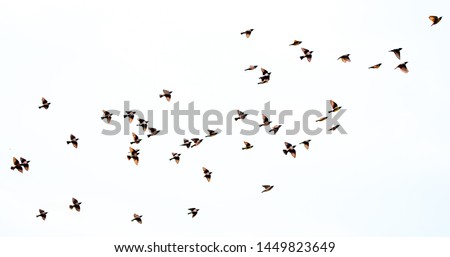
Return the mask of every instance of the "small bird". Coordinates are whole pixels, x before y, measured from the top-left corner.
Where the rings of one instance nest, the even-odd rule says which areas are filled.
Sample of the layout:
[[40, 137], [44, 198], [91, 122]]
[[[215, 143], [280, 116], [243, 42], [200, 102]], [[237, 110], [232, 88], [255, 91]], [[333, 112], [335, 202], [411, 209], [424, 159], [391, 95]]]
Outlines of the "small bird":
[[303, 41], [293, 40], [295, 41], [288, 46], [296, 46], [301, 44], [302, 42]]
[[441, 20], [442, 19], [442, 15], [441, 17], [433, 16], [429, 16], [429, 18], [432, 22], [431, 26], [438, 24]]
[[265, 189], [262, 191], [262, 193], [270, 191], [274, 186], [272, 185], [263, 185], [261, 186]]
[[133, 159], [135, 164], [138, 165], [139, 161], [139, 157], [137, 156], [141, 153], [139, 153], [139, 149], [136, 149], [136, 150], [131, 147], [129, 147], [130, 153], [129, 151], [130, 155], [127, 155], [127, 158], [128, 160]]
[[14, 166], [11, 166], [11, 170], [17, 169], [19, 172], [23, 173], [22, 165], [20, 163], [14, 156], [13, 158], [13, 162]]
[[171, 93], [174, 91], [164, 90], [163, 89], [163, 94], [160, 94], [159, 96], [160, 98], [165, 97], [168, 102], [171, 100]]
[[293, 145], [287, 142], [285, 142], [286, 149], [283, 149], [283, 153], [286, 155], [288, 154], [286, 153], [291, 153], [291, 154], [295, 159], [296, 157], [296, 151], [295, 149], [296, 145]]
[[243, 32], [240, 33], [241, 35], [245, 34], [246, 37], [249, 38], [254, 29], [250, 29], [248, 30], [247, 30]]
[[271, 129], [268, 131], [271, 132], [273, 131], [275, 136], [275, 134], [276, 134], [282, 125], [276, 125]]
[[329, 100], [330, 104], [332, 108], [332, 110], [327, 112], [330, 113], [335, 112], [341, 109], [342, 107], [343, 106], [338, 106], [338, 104], [332, 100]]
[[253, 70], [257, 68], [259, 66], [255, 65], [251, 65], [246, 69], [243, 71]]
[[404, 63], [398, 65], [395, 69], [399, 68], [402, 72], [406, 74], [406, 73], [410, 72], [409, 71], [406, 65], [408, 62], [404, 62]]
[[73, 205], [69, 205], [70, 210], [71, 209], [76, 208], [74, 209], [78, 212], [80, 212], [80, 206], [82, 203], [83, 202], [78, 202], [78, 200], [74, 198], [72, 198], [72, 201]]
[[351, 62], [349, 55], [351, 54], [347, 54], [345, 55], [340, 56], [337, 60], [340, 60], [345, 63], [350, 62]]
[[203, 139], [196, 138], [192, 138], [191, 140], [193, 143], [194, 144], [190, 147], [193, 148], [194, 146], [198, 146], [203, 140]]
[[169, 159], [171, 161], [173, 158], [177, 164], [179, 163], [181, 154], [179, 153], [174, 153], [173, 151], [172, 155], [173, 157]]
[[316, 122], [320, 122], [325, 120], [329, 117], [324, 116], [326, 117], [322, 117], [317, 120], [316, 121]]
[[258, 125], [260, 126], [258, 127], [265, 126], [269, 126], [269, 124], [273, 121], [269, 121], [268, 117], [266, 115], [262, 114], [263, 123]]
[[47, 101], [43, 96], [41, 100], [42, 102], [42, 106], [37, 107], [40, 109], [42, 108], [47, 109], [48, 109], [50, 104], [51, 104], [51, 103]]
[[337, 128], [341, 126], [339, 125], [336, 125], [332, 126], [329, 130], [329, 131], [333, 131], [337, 129]]
[[259, 78], [261, 81], [257, 84], [264, 84], [268, 82], [269, 82], [270, 78], [271, 72], [268, 72], [266, 69], [262, 68], [261, 69], [262, 74], [264, 75]]
[[154, 136], [158, 134], [159, 132], [160, 134], [160, 130], [158, 130], [154, 128], [149, 128], [149, 132], [151, 133], [146, 136], [149, 138], [152, 136]]
[[310, 140], [306, 140], [300, 143], [299, 144], [300, 146], [302, 143], [307, 150], [309, 149], [309, 142], [312, 140], [308, 139]]
[[72, 133], [70, 136], [70, 141], [67, 141], [66, 140], [67, 144], [72, 144], [74, 148], [77, 148], [78, 146], [78, 142], [79, 138], [76, 138]]
[[187, 146], [185, 147], [190, 148], [192, 143], [191, 141], [187, 139], [183, 139], [184, 143], [179, 146]]
[[301, 58], [299, 59], [303, 60], [305, 58], [309, 61], [307, 62], [311, 62], [312, 56], [313, 51], [311, 51], [305, 48], [301, 48], [302, 52], [303, 50], [304, 55], [299, 57]]
[[136, 125], [140, 127], [141, 127], [144, 133], [147, 129], [148, 123], [148, 121], [143, 120], [145, 119], [140, 118], [139, 120], [138, 118], [139, 124]]
[[30, 160], [27, 160], [21, 157], [20, 158], [21, 166], [27, 171], [29, 170], [29, 166]]
[[39, 209], [39, 213], [41, 214], [36, 215], [37, 218], [40, 217], [45, 221], [47, 216], [48, 212], [43, 211], [45, 210]]
[[105, 110], [103, 110], [104, 116], [101, 117], [102, 121], [104, 119], [106, 119], [108, 124], [110, 123], [112, 118], [112, 114], [109, 112]]
[[130, 124], [133, 120], [134, 118], [134, 116], [136, 113], [136, 111], [125, 111], [126, 113], [124, 116], [124, 118], [127, 118], [128, 116], [129, 119]]
[[239, 110], [237, 110], [238, 115], [239, 116], [235, 118], [235, 122], [236, 121], [240, 119], [242, 120], [245, 119], [248, 114], [245, 113]]
[[400, 52], [402, 49], [403, 48], [396, 48], [398, 49], [393, 49], [388, 52], [393, 52], [395, 55], [399, 60], [401, 59]]
[[135, 213], [133, 216], [135, 217], [130, 221], [134, 222], [133, 221], [139, 222], [137, 223], [142, 224], [142, 219], [143, 215], [139, 215]]
[[242, 150], [245, 150], [253, 148], [253, 144], [252, 146], [249, 142], [245, 141], [244, 140], [245, 147], [242, 148]]
[[208, 137], [212, 137], [218, 134], [219, 133], [213, 130], [206, 130], [208, 131], [208, 135], [205, 136]]
[[383, 63], [379, 63], [375, 65], [369, 67], [369, 69], [379, 69], [382, 64]]
[[261, 68], [261, 71], [263, 75], [269, 75], [272, 73], [263, 68]]
[[203, 176], [208, 180], [206, 181], [210, 182], [211, 178], [212, 171], [211, 173], [207, 168], [204, 167], [202, 168], [205, 175]]
[[138, 144], [140, 143], [142, 139], [138, 139], [140, 138], [133, 132], [132, 133], [133, 141], [129, 143], [132, 144]]
[[192, 214], [192, 218], [194, 218], [198, 213], [199, 209], [193, 208], [191, 208], [187, 209], [191, 212], [188, 213], [188, 215]]

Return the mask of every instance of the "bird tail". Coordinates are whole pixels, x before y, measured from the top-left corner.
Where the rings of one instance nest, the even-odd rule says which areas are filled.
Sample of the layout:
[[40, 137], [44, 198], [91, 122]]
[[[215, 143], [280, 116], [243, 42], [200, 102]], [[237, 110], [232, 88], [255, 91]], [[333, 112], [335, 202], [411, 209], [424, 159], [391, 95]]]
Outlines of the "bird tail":
[[66, 141], [68, 145], [69, 143], [70, 145], [71, 141]]
[[153, 135], [150, 134], [148, 134], [147, 137], [149, 138]]
[[16, 168], [13, 166], [11, 166], [11, 170], [14, 170]]
[[286, 156], [288, 152], [288, 150], [283, 150], [283, 152]]
[[40, 106], [38, 108], [40, 109], [44, 106]]
[[240, 119], [240, 117], [236, 117], [235, 120], [236, 121]]
[[244, 32], [239, 33], [242, 35], [246, 33]]
[[40, 215], [36, 215], [36, 218], [40, 217], [42, 215], [38, 214]]
[[160, 94], [159, 97], [161, 98], [165, 95]]
[[127, 155], [127, 159], [130, 160], [131, 158], [131, 156]]
[[69, 205], [69, 208], [72, 209], [73, 209], [74, 205]]
[[300, 58], [302, 61], [305, 57], [306, 56], [300, 56]]
[[262, 127], [263, 125], [264, 124], [260, 124], [259, 127]]
[[328, 113], [332, 113], [334, 111], [328, 111]]

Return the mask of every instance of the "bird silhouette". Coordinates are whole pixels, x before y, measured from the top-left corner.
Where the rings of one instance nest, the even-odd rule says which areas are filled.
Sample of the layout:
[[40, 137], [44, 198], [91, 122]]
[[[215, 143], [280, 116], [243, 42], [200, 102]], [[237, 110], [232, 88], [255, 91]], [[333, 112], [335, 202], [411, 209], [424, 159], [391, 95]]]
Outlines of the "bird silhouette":
[[36, 218], [41, 217], [43, 221], [44, 220], [45, 222], [48, 212], [45, 211], [41, 209], [39, 209], [39, 213], [41, 214], [36, 215]]
[[47, 101], [44, 97], [41, 98], [42, 104], [42, 105], [38, 107], [39, 109], [44, 108], [44, 109], [48, 109], [51, 103]]
[[245, 34], [246, 37], [249, 38], [254, 29], [250, 29], [248, 30], [247, 30], [243, 32], [240, 33], [241, 35]]
[[76, 208], [74, 209], [78, 212], [80, 212], [80, 206], [82, 203], [83, 202], [79, 202], [77, 199], [73, 198], [72, 197], [72, 201], [73, 205], [69, 205], [70, 210], [71, 209]]
[[66, 141], [68, 145], [69, 144], [72, 144], [74, 148], [77, 148], [78, 146], [78, 142], [79, 138], [75, 137], [72, 133], [70, 136], [70, 141]]

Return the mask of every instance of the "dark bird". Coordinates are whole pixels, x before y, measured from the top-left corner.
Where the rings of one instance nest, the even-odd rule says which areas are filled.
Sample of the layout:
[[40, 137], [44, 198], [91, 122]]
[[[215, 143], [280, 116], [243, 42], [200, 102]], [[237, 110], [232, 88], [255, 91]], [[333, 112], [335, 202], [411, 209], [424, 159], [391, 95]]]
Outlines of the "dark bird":
[[329, 131], [333, 131], [337, 129], [337, 128], [341, 126], [339, 125], [336, 125], [332, 126], [329, 130]]
[[187, 209], [191, 212], [188, 213], [188, 215], [192, 214], [192, 218], [194, 218], [197, 214], [199, 210], [200, 209], [192, 208]]
[[176, 160], [174, 161], [178, 164], [179, 163], [181, 154], [179, 153], [172, 153], [172, 155], [173, 157], [168, 160], [172, 161], [170, 160]]
[[110, 122], [112, 118], [112, 114], [109, 112], [105, 110], [103, 110], [104, 115], [101, 117], [102, 120], [105, 119], [107, 120], [107, 123], [111, 123]]
[[329, 100], [332, 110], [327, 113], [329, 113], [336, 112], [342, 108], [342, 106], [338, 106], [338, 104], [332, 100]]
[[296, 46], [301, 44], [302, 42], [303, 41], [293, 40], [295, 41], [288, 46]]
[[129, 143], [132, 144], [138, 144], [140, 143], [142, 139], [140, 139], [133, 131], [132, 133], [133, 141]]
[[322, 117], [317, 120], [316, 121], [316, 122], [320, 122], [325, 120], [329, 117], [324, 116], [326, 117]]
[[148, 121], [143, 120], [145, 119], [140, 118], [139, 120], [138, 118], [139, 124], [136, 125], [140, 127], [141, 127], [144, 133], [147, 129], [148, 123]]
[[74, 209], [78, 212], [80, 212], [80, 206], [82, 203], [83, 202], [78, 202], [78, 200], [74, 198], [72, 198], [72, 201], [73, 205], [69, 205], [70, 210], [71, 209], [76, 208]]
[[21, 166], [27, 171], [29, 170], [29, 166], [30, 160], [27, 160], [21, 157], [20, 158]]
[[67, 144], [72, 144], [74, 148], [77, 148], [78, 146], [78, 142], [79, 138], [76, 138], [72, 133], [70, 136], [70, 141], [67, 141], [66, 140]]
[[194, 144], [190, 147], [193, 148], [194, 146], [198, 146], [203, 140], [203, 139], [196, 138], [192, 138], [191, 140], [193, 143]]
[[299, 57], [301, 58], [299, 59], [303, 60], [305, 58], [309, 61], [307, 62], [311, 62], [312, 56], [313, 51], [311, 51], [305, 48], [301, 48], [302, 52], [303, 50], [304, 55]]
[[270, 191], [274, 186], [272, 185], [263, 185], [261, 186], [265, 189], [262, 191], [262, 193]]
[[218, 134], [219, 133], [213, 130], [206, 130], [208, 131], [208, 135], [205, 136], [208, 137], [212, 137]]
[[192, 143], [191, 141], [187, 139], [183, 139], [184, 143], [179, 146], [187, 146], [185, 147], [190, 148]]
[[246, 69], [243, 71], [253, 70], [257, 68], [259, 66], [255, 65], [251, 65]]
[[39, 106], [39, 109], [44, 108], [44, 109], [48, 109], [50, 104], [51, 104], [51, 103], [47, 101], [43, 96], [41, 100], [42, 102], [42, 106]]
[[14, 166], [11, 166], [11, 170], [17, 169], [19, 172], [23, 173], [22, 165], [20, 163], [14, 156], [13, 158], [13, 162]]
[[306, 140], [298, 144], [300, 144], [301, 145], [302, 143], [307, 150], [309, 149], [309, 144], [311, 140], [309, 139], [310, 140]]
[[240, 33], [241, 35], [245, 34], [246, 37], [249, 38], [251, 34], [254, 29], [251, 29], [247, 30], [243, 32]]
[[441, 17], [435, 16], [429, 16], [429, 18], [432, 22], [431, 26], [438, 24], [441, 20], [442, 19], [442, 15]]
[[345, 55], [340, 56], [337, 60], [340, 60], [345, 63], [350, 62], [351, 62], [349, 55], [351, 54], [347, 54]]
[[406, 65], [408, 62], [404, 62], [404, 63], [398, 65], [395, 69], [399, 68], [402, 72], [406, 74], [406, 73], [410, 72], [409, 71]]
[[130, 155], [127, 155], [127, 158], [128, 160], [133, 159], [135, 164], [138, 165], [139, 161], [139, 157], [137, 156], [141, 153], [139, 153], [139, 149], [136, 149], [136, 150], [131, 147], [129, 147], [130, 153], [129, 151]]
[[171, 93], [174, 91], [163, 90], [163, 94], [158, 95], [161, 97], [159, 98], [165, 97], [167, 101], [170, 101], [171, 99]]
[[143, 215], [139, 215], [135, 213], [133, 216], [135, 217], [130, 221], [134, 222], [133, 221], [139, 222], [137, 223], [142, 224], [142, 219]]
[[158, 130], [154, 128], [149, 128], [149, 130], [150, 134], [146, 135], [149, 137], [157, 135], [159, 132], [160, 134], [160, 130]]
[[236, 121], [240, 119], [242, 120], [245, 119], [248, 114], [246, 114], [243, 112], [239, 110], [237, 110], [238, 115], [239, 116], [235, 118], [235, 122]]
[[245, 150], [253, 148], [253, 144], [252, 146], [249, 142], [245, 141], [244, 140], [245, 147], [242, 148], [242, 150]]
[[273, 121], [269, 121], [268, 117], [266, 115], [262, 114], [263, 123], [259, 125], [259, 127], [264, 126], [269, 126], [269, 124]]
[[399, 48], [391, 50], [388, 52], [393, 52], [398, 59], [400, 60], [401, 59], [400, 52], [402, 49], [403, 48]]
[[383, 63], [379, 63], [375, 65], [369, 67], [369, 69], [379, 69], [382, 64]]
[[291, 153], [291, 154], [295, 159], [296, 157], [296, 151], [295, 149], [296, 145], [293, 145], [287, 142], [285, 142], [286, 149], [283, 149], [283, 153], [286, 155], [288, 154], [286, 153]]
[[263, 75], [270, 75], [271, 73], [272, 72], [268, 72], [266, 69], [262, 68], [261, 67], [261, 71]]
[[282, 125], [276, 125], [271, 129], [268, 131], [271, 132], [273, 131], [275, 136], [275, 134], [276, 134]]
[[39, 213], [41, 214], [36, 215], [37, 218], [40, 217], [45, 221], [47, 216], [48, 212], [43, 211], [45, 210], [39, 209]]
[[133, 120], [134, 118], [134, 116], [136, 113], [136, 111], [126, 111], [126, 115], [125, 113], [124, 118], [127, 118], [128, 116], [129, 119], [130, 124]]
[[207, 168], [204, 167], [202, 168], [205, 175], [203, 176], [208, 180], [206, 181], [210, 182], [211, 178], [212, 171], [211, 173]]
[[272, 72], [268, 72], [266, 69], [262, 68], [261, 67], [261, 71], [263, 75], [259, 78], [261, 81], [257, 83], [260, 84], [264, 84], [268, 82], [269, 82], [271, 73]]

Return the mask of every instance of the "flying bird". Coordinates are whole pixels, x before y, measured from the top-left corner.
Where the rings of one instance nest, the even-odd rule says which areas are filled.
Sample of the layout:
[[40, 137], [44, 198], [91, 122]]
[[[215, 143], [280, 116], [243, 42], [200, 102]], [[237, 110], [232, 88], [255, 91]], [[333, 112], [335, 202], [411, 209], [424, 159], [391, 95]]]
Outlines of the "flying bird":
[[190, 215], [192, 214], [192, 218], [194, 218], [198, 213], [199, 209], [194, 208], [190, 208], [187, 210], [191, 211], [187, 214]]
[[344, 63], [351, 62], [349, 55], [351, 54], [348, 54], [340, 56], [337, 60], [340, 60]]
[[320, 122], [325, 120], [329, 117], [324, 116], [326, 117], [322, 117], [317, 120], [316, 121], [316, 122]]
[[132, 144], [138, 144], [140, 143], [142, 139], [140, 139], [133, 131], [132, 133], [133, 141], [129, 143]]
[[76, 208], [74, 209], [78, 212], [80, 212], [80, 208], [81, 202], [78, 202], [78, 200], [74, 198], [72, 198], [72, 201], [73, 205], [69, 205], [70, 210], [71, 209]]
[[112, 117], [112, 115], [109, 111], [103, 110], [104, 115], [100, 118], [103, 119], [101, 120], [106, 119], [108, 124], [109, 122], [110, 124]]
[[271, 72], [270, 72], [263, 68], [261, 68], [261, 71], [263, 75], [259, 78], [261, 81], [257, 83], [260, 84], [264, 84], [268, 82], [269, 82], [270, 78]]
[[301, 44], [302, 42], [303, 41], [293, 40], [295, 41], [288, 46], [296, 46]]
[[74, 148], [77, 148], [78, 146], [78, 142], [79, 138], [76, 138], [72, 133], [70, 136], [70, 141], [67, 141], [66, 140], [67, 144], [72, 144]]
[[196, 138], [192, 138], [191, 140], [193, 143], [194, 144], [190, 147], [193, 148], [194, 146], [198, 146], [203, 140], [203, 139]]
[[398, 59], [400, 60], [401, 58], [400, 51], [403, 49], [401, 48], [396, 48], [398, 49], [393, 49], [388, 52], [393, 52]]
[[327, 112], [329, 113], [336, 112], [340, 110], [342, 107], [343, 106], [338, 106], [338, 104], [332, 100], [329, 100], [332, 110]]
[[235, 122], [236, 121], [240, 119], [242, 120], [245, 119], [248, 114], [245, 113], [239, 110], [237, 110], [238, 115], [239, 116], [235, 118]]
[[138, 118], [139, 124], [136, 125], [140, 127], [141, 127], [144, 133], [147, 129], [148, 123], [148, 121], [143, 120], [145, 119], [140, 118], [139, 120]]
[[262, 114], [263, 123], [259, 125], [259, 127], [264, 126], [269, 126], [269, 124], [273, 121], [269, 121], [268, 117], [266, 115]]
[[175, 162], [178, 164], [179, 163], [181, 154], [179, 153], [172, 153], [172, 155], [173, 157], [169, 159], [171, 161], [172, 159], [176, 161]]
[[136, 113], [136, 111], [126, 111], [126, 115], [125, 113], [124, 118], [127, 118], [128, 116], [129, 119], [130, 124], [133, 120], [134, 118], [134, 116]]
[[259, 66], [255, 65], [251, 65], [246, 69], [243, 71], [253, 70], [257, 68]]
[[337, 129], [337, 128], [341, 126], [339, 125], [336, 125], [332, 126], [329, 130], [329, 131], [333, 131]]
[[244, 140], [245, 147], [242, 148], [242, 150], [245, 150], [253, 148], [253, 144], [252, 146], [249, 142], [245, 141]]
[[203, 176], [208, 180], [206, 181], [210, 182], [211, 178], [212, 171], [211, 173], [207, 168], [204, 167], [202, 168], [205, 175]]
[[246, 37], [249, 38], [254, 29], [250, 29], [248, 30], [247, 30], [243, 32], [240, 33], [241, 35], [245, 34]]
[[272, 185], [263, 185], [261, 186], [265, 189], [262, 191], [262, 193], [270, 191], [274, 186]]
[[208, 137], [212, 137], [218, 134], [219, 133], [213, 130], [206, 130], [208, 131], [208, 135], [205, 136]]
[[293, 156], [292, 157], [296, 158], [296, 151], [295, 149], [296, 145], [293, 145], [287, 142], [285, 142], [285, 145], [286, 149], [283, 149], [283, 152], [286, 156], [288, 152], [289, 153]]
[[307, 150], [309, 149], [309, 144], [311, 140], [309, 139], [310, 140], [306, 140], [298, 144], [300, 144], [301, 145], [302, 143]]
[[11, 170], [17, 169], [19, 172], [23, 173], [22, 165], [20, 163], [14, 156], [13, 158], [13, 162], [14, 166], [11, 166]]
[[398, 65], [395, 69], [399, 68], [402, 72], [406, 74], [406, 73], [410, 72], [409, 71], [406, 65], [408, 62], [404, 62], [404, 63]]
[[149, 137], [157, 135], [159, 132], [160, 134], [160, 130], [158, 130], [154, 128], [149, 128], [149, 132], [151, 133], [146, 136]]
[[282, 125], [276, 125], [271, 129], [268, 131], [271, 132], [273, 131], [275, 136], [275, 134], [276, 134]]
[[139, 222], [137, 223], [142, 224], [142, 219], [143, 215], [139, 215], [135, 213], [133, 216], [135, 217], [130, 221], [134, 222], [133, 221]]
[[379, 69], [382, 64], [383, 63], [379, 63], [375, 65], [369, 67], [369, 69]]
[[429, 18], [432, 22], [431, 26], [438, 24], [441, 20], [442, 19], [442, 15], [441, 17], [435, 16], [429, 16]]
[[21, 157], [20, 158], [21, 166], [27, 171], [29, 170], [29, 166], [30, 160], [27, 160]]
[[159, 96], [160, 98], [165, 97], [167, 101], [170, 101], [171, 99], [171, 93], [174, 91], [164, 90], [163, 89], [163, 94], [160, 94]]
[[303, 50], [304, 55], [299, 57], [301, 58], [299, 59], [303, 60], [305, 58], [309, 61], [307, 62], [311, 62], [312, 56], [313, 51], [311, 51], [305, 48], [301, 48], [302, 52]]
[[38, 109], [45, 108], [43, 109], [48, 109], [50, 104], [51, 104], [51, 103], [47, 101], [43, 96], [41, 100], [42, 101], [42, 105], [38, 107], [40, 108]]
[[138, 165], [139, 161], [139, 157], [137, 156], [141, 153], [139, 153], [139, 149], [136, 149], [136, 150], [131, 147], [129, 147], [130, 153], [129, 151], [130, 155], [127, 155], [127, 158], [128, 160], [133, 159], [135, 164]]
[[192, 143], [191, 141], [187, 139], [183, 139], [184, 143], [179, 146], [187, 146], [185, 147], [190, 148]]
[[39, 213], [41, 214], [36, 215], [36, 218], [41, 217], [43, 221], [44, 220], [45, 222], [48, 212], [45, 211], [41, 209], [39, 209]]

